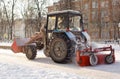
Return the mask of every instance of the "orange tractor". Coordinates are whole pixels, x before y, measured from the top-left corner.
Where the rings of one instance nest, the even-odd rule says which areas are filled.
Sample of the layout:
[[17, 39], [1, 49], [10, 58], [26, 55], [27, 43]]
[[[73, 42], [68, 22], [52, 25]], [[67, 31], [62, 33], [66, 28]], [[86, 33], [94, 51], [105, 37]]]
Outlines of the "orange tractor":
[[[66, 63], [70, 61], [74, 55], [76, 55], [78, 64], [82, 64], [85, 63], [81, 61], [84, 61], [90, 64], [91, 65], [95, 65], [98, 63], [99, 57], [96, 57], [96, 50], [100, 50], [102, 49], [95, 49], [93, 50], [91, 49], [90, 38], [89, 34], [84, 30], [83, 22], [83, 18], [81, 13], [77, 11], [69, 10], [63, 10], [65, 11], [60, 11], [52, 12], [47, 14], [47, 19], [46, 24], [45, 26], [41, 28], [40, 32], [36, 34], [32, 37], [31, 38], [27, 38], [21, 39], [22, 38], [17, 39], [13, 42], [12, 49], [15, 53], [22, 52], [25, 54], [28, 59], [33, 59], [36, 57], [37, 49], [41, 49], [44, 48], [44, 53], [47, 57], [51, 57], [51, 58], [54, 62], [61, 63]], [[113, 47], [110, 47], [110, 51], [113, 52], [107, 55], [103, 58], [102, 57], [102, 61], [107, 61], [108, 63], [112, 63], [115, 61], [114, 58], [114, 52], [112, 48]], [[82, 56], [87, 56], [88, 60], [87, 61], [85, 57]], [[103, 51], [104, 51], [104, 47], [102, 50]], [[105, 51], [107, 50], [106, 48]], [[109, 57], [107, 56], [110, 55]], [[109, 47], [108, 48], [109, 50]], [[87, 55], [84, 55], [85, 54]]]

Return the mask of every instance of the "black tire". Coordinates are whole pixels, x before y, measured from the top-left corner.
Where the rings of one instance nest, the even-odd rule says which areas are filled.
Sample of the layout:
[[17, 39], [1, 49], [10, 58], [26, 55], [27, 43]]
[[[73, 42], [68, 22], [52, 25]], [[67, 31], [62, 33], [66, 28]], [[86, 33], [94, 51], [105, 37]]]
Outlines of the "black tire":
[[36, 46], [32, 45], [31, 46], [27, 46], [26, 57], [30, 60], [36, 59], [35, 58], [37, 54], [37, 51]]
[[90, 64], [90, 65], [95, 66], [93, 65], [97, 65], [98, 61], [98, 59], [96, 55], [92, 54], [90, 54], [89, 58], [90, 62], [89, 60]]
[[59, 38], [56, 38], [52, 41], [50, 51], [50, 56], [54, 62], [61, 63], [65, 63], [65, 61], [67, 57], [68, 53], [67, 44], [63, 39]]
[[105, 58], [105, 62], [108, 64], [112, 64], [114, 61], [114, 57], [110, 55], [107, 55]]

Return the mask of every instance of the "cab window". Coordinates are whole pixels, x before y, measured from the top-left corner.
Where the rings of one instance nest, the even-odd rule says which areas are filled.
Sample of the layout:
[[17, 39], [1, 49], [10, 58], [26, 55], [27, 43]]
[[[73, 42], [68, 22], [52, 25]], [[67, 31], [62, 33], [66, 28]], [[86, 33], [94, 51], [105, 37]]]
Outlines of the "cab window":
[[60, 30], [64, 30], [69, 26], [68, 23], [68, 19], [67, 15], [61, 15], [63, 16], [58, 16], [58, 20], [57, 25], [58, 27], [56, 28]]
[[48, 30], [54, 30], [55, 29], [55, 25], [56, 17], [55, 16], [52, 16], [48, 17]]
[[80, 27], [80, 21], [81, 17], [79, 16], [71, 15], [73, 16], [69, 16], [69, 26], [70, 30], [75, 31], [80, 31], [81, 30]]

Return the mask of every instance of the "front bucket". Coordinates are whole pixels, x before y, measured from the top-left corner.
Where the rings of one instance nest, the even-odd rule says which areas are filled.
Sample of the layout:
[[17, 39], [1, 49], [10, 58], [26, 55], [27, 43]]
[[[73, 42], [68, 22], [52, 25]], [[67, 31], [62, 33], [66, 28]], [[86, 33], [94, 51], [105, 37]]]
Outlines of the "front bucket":
[[18, 39], [14, 39], [14, 41], [11, 47], [12, 51], [15, 53], [23, 52], [23, 48], [25, 45], [30, 39], [28, 38], [16, 38]]

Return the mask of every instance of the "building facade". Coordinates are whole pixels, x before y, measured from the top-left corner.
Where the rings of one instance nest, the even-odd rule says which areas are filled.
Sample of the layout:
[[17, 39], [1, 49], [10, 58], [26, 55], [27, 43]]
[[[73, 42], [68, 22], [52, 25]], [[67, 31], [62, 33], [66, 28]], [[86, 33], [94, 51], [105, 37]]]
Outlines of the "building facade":
[[120, 21], [120, 0], [60, 0], [60, 1], [55, 3], [51, 6], [48, 7], [48, 12], [63, 10], [69, 9], [76, 10], [82, 12], [84, 19], [84, 25], [86, 29], [90, 29], [88, 31], [91, 36], [91, 38], [96, 40], [99, 39], [113, 39], [118, 38], [120, 37], [119, 35], [118, 24]]

